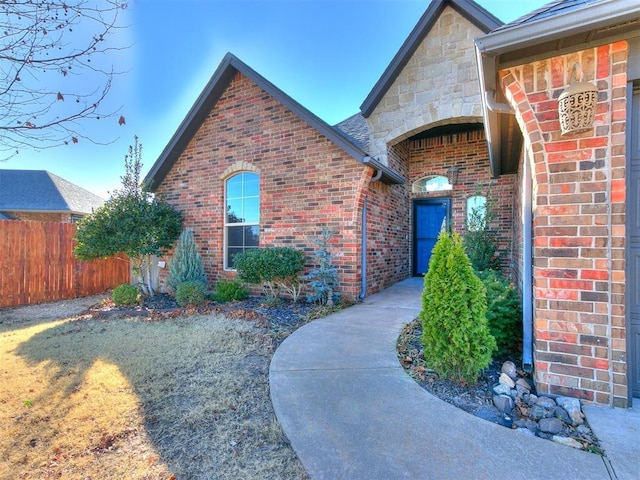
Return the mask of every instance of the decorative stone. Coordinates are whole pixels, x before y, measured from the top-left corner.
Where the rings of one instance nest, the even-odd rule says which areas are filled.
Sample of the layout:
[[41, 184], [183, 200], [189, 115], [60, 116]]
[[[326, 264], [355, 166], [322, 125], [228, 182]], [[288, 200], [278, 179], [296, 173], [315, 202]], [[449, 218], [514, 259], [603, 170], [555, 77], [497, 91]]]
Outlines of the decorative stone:
[[530, 414], [531, 418], [532, 418], [537, 421], [543, 418], [547, 415], [547, 409], [546, 409], [542, 406], [538, 405], [534, 405], [531, 409]]
[[535, 405], [538, 399], [537, 395], [533, 394], [530, 394], [528, 400], [528, 405], [531, 406]]
[[580, 400], [568, 397], [558, 397], [557, 402], [569, 415], [574, 426], [581, 425], [584, 423], [584, 415], [581, 410]]
[[531, 392], [531, 386], [527, 380], [523, 378], [519, 378], [515, 383], [516, 383], [516, 386], [520, 386], [529, 393]]
[[493, 402], [496, 407], [501, 413], [506, 414], [510, 414], [513, 408], [513, 401], [511, 397], [506, 395], [493, 395]]
[[553, 408], [557, 405], [556, 403], [552, 398], [548, 397], [539, 397], [536, 401], [536, 405], [546, 408], [552, 409]]
[[497, 395], [510, 395], [511, 389], [506, 385], [500, 383], [500, 384], [497, 385], [493, 387], [493, 392]]
[[538, 427], [542, 432], [547, 433], [555, 435], [563, 431], [564, 425], [560, 419], [553, 417], [551, 418], [542, 418], [538, 423]]
[[554, 442], [563, 445], [578, 449], [583, 449], [583, 444], [574, 439], [575, 438], [561, 436], [557, 435], [555, 435], [550, 439]]
[[566, 424], [571, 425], [574, 423], [566, 410], [560, 406], [556, 406], [553, 410], [553, 416], [560, 419], [562, 421]]
[[499, 382], [500, 384], [508, 386], [510, 389], [515, 387], [515, 383], [512, 378], [508, 375], [502, 372], [499, 378]]
[[505, 361], [503, 364], [501, 369], [501, 373], [503, 373], [510, 377], [511, 379], [515, 380], [517, 377], [517, 373], [515, 364], [511, 361]]

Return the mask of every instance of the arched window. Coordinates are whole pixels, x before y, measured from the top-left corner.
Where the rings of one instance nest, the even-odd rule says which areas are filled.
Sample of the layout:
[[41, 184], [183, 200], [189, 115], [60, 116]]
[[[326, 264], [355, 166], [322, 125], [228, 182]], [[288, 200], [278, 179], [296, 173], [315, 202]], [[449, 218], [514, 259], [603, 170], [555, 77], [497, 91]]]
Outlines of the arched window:
[[468, 198], [466, 202], [467, 230], [474, 231], [482, 230], [485, 228], [486, 208], [486, 204], [487, 200], [485, 196], [477, 195]]
[[420, 193], [429, 192], [444, 191], [451, 190], [452, 187], [448, 180], [446, 176], [428, 176], [420, 179], [414, 182], [412, 189], [414, 193]]
[[258, 174], [251, 172], [241, 172], [227, 179], [225, 183], [225, 203], [226, 207], [225, 220], [225, 244], [224, 267], [228, 269], [233, 269], [233, 256], [248, 249], [259, 247], [260, 192], [260, 183]]

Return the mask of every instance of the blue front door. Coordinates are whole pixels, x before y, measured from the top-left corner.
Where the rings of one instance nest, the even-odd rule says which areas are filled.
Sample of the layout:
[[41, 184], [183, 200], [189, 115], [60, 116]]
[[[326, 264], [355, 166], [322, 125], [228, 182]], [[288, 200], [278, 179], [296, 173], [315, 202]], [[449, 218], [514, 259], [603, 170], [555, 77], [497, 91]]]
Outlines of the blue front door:
[[413, 243], [414, 257], [414, 275], [418, 276], [423, 275], [427, 272], [432, 250], [437, 240], [439, 233], [443, 228], [448, 229], [448, 225], [450, 214], [450, 199], [431, 199], [427, 200], [418, 200], [414, 202], [413, 215], [413, 225], [414, 239]]

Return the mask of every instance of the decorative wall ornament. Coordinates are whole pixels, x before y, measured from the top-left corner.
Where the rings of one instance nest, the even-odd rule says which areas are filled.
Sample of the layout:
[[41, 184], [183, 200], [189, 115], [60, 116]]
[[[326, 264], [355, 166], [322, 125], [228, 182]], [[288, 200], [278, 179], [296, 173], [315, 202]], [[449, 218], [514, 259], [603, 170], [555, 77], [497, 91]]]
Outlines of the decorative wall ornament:
[[583, 76], [581, 65], [577, 62], [573, 68], [571, 76], [574, 80], [564, 91], [560, 96], [558, 100], [558, 109], [561, 131], [562, 135], [578, 133], [592, 128], [596, 109], [598, 93], [597, 89], [592, 83], [582, 81]]

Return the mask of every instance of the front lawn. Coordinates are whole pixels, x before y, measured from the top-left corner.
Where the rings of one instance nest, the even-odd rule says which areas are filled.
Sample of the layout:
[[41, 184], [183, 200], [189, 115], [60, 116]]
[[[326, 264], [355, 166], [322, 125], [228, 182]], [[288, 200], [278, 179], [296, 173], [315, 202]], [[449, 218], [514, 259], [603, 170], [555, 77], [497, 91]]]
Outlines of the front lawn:
[[159, 320], [78, 317], [59, 320], [30, 320], [23, 322], [0, 322], [0, 479], [58, 478], [71, 479], [306, 479], [306, 475], [278, 425], [270, 401], [268, 383], [268, 368], [273, 349], [272, 335], [257, 320], [227, 319], [220, 315], [211, 314]]

